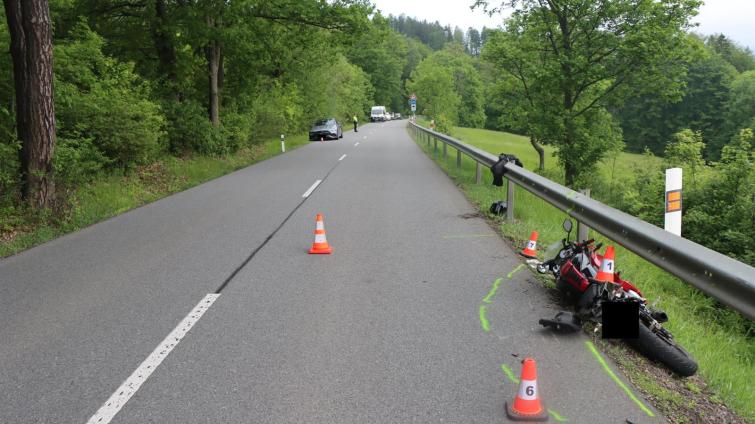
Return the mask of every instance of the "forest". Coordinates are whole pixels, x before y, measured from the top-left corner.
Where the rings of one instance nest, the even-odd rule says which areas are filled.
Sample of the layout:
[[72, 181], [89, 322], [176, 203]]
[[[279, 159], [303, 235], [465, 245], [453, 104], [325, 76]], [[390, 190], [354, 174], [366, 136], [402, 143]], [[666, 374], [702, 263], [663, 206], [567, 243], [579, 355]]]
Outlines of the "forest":
[[[700, 35], [690, 23], [700, 3], [696, 0], [666, 0], [659, 2], [615, 1], [610, 8], [596, 1], [572, 1], [592, 7], [565, 9], [531, 0], [517, 2], [514, 12], [499, 28], [461, 28], [404, 16], [384, 16], [367, 0], [316, 1], [212, 0], [4, 0], [0, 26], [0, 117], [0, 237], [3, 242], [42, 225], [61, 226], [76, 207], [81, 190], [107, 178], [128, 177], [165, 161], [201, 157], [231, 157], [283, 134], [303, 134], [314, 120], [328, 115], [347, 121], [355, 113], [363, 123], [373, 103], [407, 114], [407, 96], [417, 93], [419, 113], [434, 119], [440, 130], [451, 134], [455, 126], [501, 130], [528, 136], [542, 163], [547, 160], [542, 145], [553, 146], [562, 172], [546, 176], [575, 188], [591, 187], [596, 198], [660, 226], [663, 217], [655, 200], [662, 197], [664, 166], [682, 166], [685, 170], [684, 236], [745, 262], [755, 265], [755, 178], [752, 131], [755, 124], [755, 59], [752, 52], [722, 34]], [[653, 158], [629, 180], [608, 192], [600, 184], [594, 165], [623, 151], [641, 153]], [[502, 5], [477, 0], [475, 8], [495, 14]]]

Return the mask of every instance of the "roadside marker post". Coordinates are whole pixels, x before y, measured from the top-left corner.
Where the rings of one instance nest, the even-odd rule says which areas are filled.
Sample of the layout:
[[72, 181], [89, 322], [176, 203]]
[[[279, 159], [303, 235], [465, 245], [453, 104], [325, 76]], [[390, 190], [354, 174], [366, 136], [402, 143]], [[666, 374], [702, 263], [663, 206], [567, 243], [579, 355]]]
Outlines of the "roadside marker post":
[[681, 236], [682, 216], [682, 181], [683, 173], [682, 168], [672, 168], [666, 170], [665, 191], [665, 222], [664, 229], [678, 236]]
[[285, 152], [285, 138], [284, 134], [282, 134], [280, 135], [281, 145], [281, 150], [284, 154]]

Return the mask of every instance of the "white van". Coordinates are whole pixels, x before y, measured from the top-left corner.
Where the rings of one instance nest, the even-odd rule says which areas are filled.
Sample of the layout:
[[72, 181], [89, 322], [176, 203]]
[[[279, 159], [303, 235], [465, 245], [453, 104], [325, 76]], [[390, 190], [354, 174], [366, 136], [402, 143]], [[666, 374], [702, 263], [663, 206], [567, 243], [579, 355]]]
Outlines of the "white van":
[[370, 118], [371, 122], [385, 121], [386, 119], [386, 108], [383, 106], [373, 106], [371, 110]]

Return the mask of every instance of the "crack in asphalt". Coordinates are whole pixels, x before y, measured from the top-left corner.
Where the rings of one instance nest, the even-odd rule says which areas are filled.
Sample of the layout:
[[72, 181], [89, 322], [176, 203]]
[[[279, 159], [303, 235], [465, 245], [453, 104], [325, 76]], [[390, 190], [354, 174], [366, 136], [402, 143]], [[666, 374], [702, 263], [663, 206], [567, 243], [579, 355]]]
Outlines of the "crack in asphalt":
[[[223, 282], [214, 293], [219, 295], [236, 276], [255, 256], [276, 234], [289, 220], [300, 207], [312, 196], [304, 197], [293, 209], [279, 225], [275, 228], [273, 232], [268, 235], [263, 242], [254, 249], [248, 256]], [[337, 161], [335, 165], [328, 171], [322, 179], [320, 184], [313, 190], [312, 194], [320, 187], [321, 187], [331, 173], [337, 168], [341, 161]]]

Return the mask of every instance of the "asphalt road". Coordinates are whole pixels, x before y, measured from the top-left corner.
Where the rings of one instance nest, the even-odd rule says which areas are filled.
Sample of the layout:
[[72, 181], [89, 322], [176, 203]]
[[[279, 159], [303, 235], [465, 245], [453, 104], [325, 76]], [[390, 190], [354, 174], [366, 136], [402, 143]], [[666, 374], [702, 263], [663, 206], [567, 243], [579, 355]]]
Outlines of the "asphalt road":
[[[551, 316], [557, 308], [515, 254], [475, 212], [453, 183], [409, 138], [403, 121], [367, 125], [337, 141], [317, 142], [135, 210], [9, 258], [0, 262], [0, 423], [85, 423], [102, 409], [130, 376], [142, 378], [141, 386], [129, 389], [130, 400], [111, 413], [113, 423], [505, 423], [504, 402], [512, 400], [518, 388], [502, 370], [502, 364], [519, 377], [521, 359], [528, 355], [537, 360], [540, 396], [554, 415], [576, 423], [662, 422], [662, 418], [652, 418], [612, 380], [590, 351], [583, 335], [557, 336], [539, 328], [537, 318]], [[316, 213], [322, 213], [333, 255], [309, 255]], [[201, 317], [191, 310], [207, 295], [220, 293]], [[161, 342], [175, 330], [184, 330], [166, 350]], [[323, 180], [307, 198], [302, 196], [318, 180]], [[495, 280], [501, 278], [497, 291], [490, 295]], [[181, 324], [186, 317], [194, 327]]]

